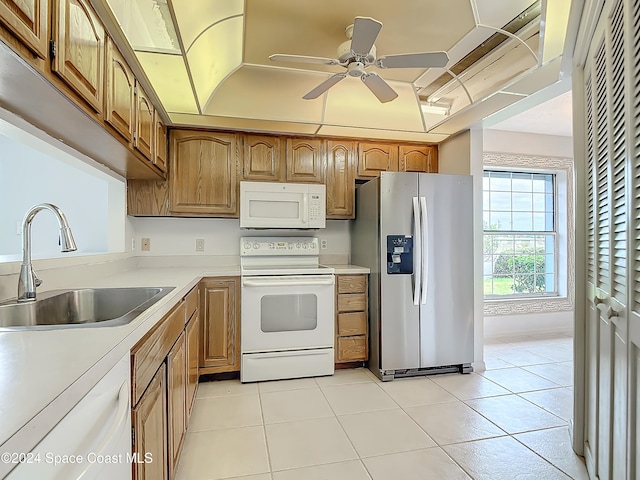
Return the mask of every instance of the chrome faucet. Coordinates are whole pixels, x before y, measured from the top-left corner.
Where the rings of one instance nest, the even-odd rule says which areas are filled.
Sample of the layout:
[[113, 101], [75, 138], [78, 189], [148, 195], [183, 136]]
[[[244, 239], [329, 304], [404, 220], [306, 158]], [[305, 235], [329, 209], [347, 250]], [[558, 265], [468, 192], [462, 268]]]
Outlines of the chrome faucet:
[[69, 252], [77, 250], [76, 245], [66, 218], [63, 212], [55, 205], [48, 203], [44, 203], [31, 207], [25, 215], [22, 226], [23, 244], [23, 259], [20, 272], [18, 284], [18, 302], [27, 302], [34, 301], [36, 297], [36, 287], [41, 285], [42, 281], [36, 277], [31, 264], [31, 225], [34, 218], [39, 211], [44, 210], [50, 210], [57, 218], [60, 229], [60, 246], [62, 252]]

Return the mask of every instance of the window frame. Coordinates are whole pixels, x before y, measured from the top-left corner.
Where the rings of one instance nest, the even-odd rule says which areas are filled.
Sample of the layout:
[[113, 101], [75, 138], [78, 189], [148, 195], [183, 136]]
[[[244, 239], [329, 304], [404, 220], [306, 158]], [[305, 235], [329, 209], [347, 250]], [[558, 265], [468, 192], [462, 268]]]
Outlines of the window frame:
[[[526, 231], [516, 230], [488, 230], [484, 228], [484, 218], [483, 221], [483, 258], [486, 254], [484, 251], [484, 241], [487, 235], [492, 236], [512, 236], [515, 242], [516, 236], [553, 236], [554, 254], [553, 266], [554, 290], [550, 292], [536, 292], [501, 294], [484, 294], [484, 281], [487, 276], [483, 274], [483, 296], [485, 301], [516, 300], [525, 300], [549, 298], [555, 298], [560, 297], [559, 279], [559, 256], [560, 252], [559, 231], [559, 222], [558, 185], [559, 179], [557, 170], [509, 166], [485, 165], [483, 167], [483, 199], [485, 191], [484, 186], [485, 172], [496, 172], [551, 175], [553, 187], [553, 229], [540, 231], [530, 230]], [[493, 272], [490, 277], [492, 280], [492, 288], [495, 275]], [[483, 201], [483, 218], [486, 210]], [[513, 207], [510, 211], [513, 216], [514, 213]], [[513, 189], [508, 191], [513, 195]]]

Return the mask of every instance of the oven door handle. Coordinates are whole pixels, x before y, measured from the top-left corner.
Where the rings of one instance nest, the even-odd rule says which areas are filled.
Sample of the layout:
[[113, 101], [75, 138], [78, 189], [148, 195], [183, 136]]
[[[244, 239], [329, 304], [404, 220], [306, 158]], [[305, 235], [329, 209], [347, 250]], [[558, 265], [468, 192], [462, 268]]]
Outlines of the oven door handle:
[[253, 287], [291, 286], [323, 285], [332, 285], [335, 283], [333, 275], [328, 275], [321, 278], [294, 277], [296, 278], [289, 277], [281, 278], [268, 278], [263, 279], [249, 278], [242, 280], [242, 286]]

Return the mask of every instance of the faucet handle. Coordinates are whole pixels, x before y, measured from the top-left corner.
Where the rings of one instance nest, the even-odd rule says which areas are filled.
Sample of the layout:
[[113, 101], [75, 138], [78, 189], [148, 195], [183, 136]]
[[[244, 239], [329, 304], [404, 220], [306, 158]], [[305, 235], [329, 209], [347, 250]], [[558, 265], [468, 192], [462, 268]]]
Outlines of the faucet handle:
[[36, 287], [38, 287], [44, 282], [36, 276], [35, 277], [35, 273], [33, 277], [34, 278], [34, 282]]

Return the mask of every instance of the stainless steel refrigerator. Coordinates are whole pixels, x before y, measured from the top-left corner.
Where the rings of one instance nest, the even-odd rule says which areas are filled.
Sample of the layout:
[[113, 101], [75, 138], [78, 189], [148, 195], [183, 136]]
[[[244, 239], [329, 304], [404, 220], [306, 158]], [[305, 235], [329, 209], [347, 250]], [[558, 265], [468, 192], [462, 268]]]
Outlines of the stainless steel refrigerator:
[[473, 310], [473, 274], [472, 177], [464, 175], [383, 172], [380, 177], [358, 186], [356, 193], [356, 219], [351, 226], [351, 261], [355, 264], [371, 268], [369, 287], [369, 330], [370, 344], [369, 369], [384, 381], [403, 376], [456, 371], [467, 373], [472, 372], [474, 323]]

